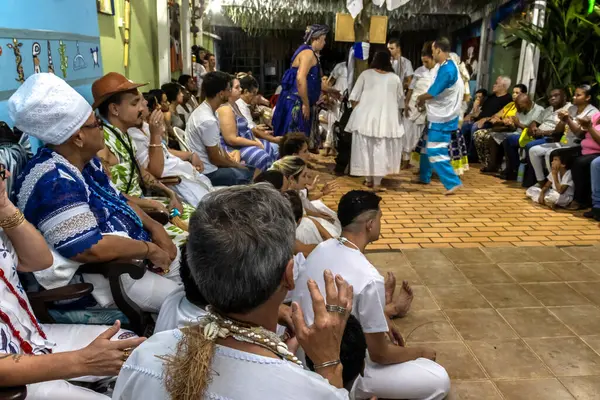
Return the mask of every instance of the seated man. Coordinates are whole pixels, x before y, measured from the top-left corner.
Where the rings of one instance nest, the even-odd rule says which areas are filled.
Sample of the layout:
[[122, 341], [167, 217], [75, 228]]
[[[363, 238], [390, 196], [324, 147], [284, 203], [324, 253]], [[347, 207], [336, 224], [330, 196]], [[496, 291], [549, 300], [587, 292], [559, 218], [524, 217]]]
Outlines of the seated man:
[[179, 84], [185, 88], [189, 92], [190, 96], [189, 100], [185, 103], [190, 113], [194, 110], [199, 106], [198, 101], [196, 97], [198, 94], [198, 86], [195, 79], [190, 76], [186, 74], [181, 74], [178, 80]]
[[461, 127], [461, 131], [469, 147], [469, 155], [476, 156], [473, 139], [475, 132], [478, 130], [491, 127], [490, 120], [501, 110], [512, 101], [512, 96], [508, 92], [511, 86], [511, 79], [506, 76], [498, 76], [492, 90], [494, 92], [487, 97], [481, 106], [481, 110], [477, 116], [465, 121]]
[[[338, 215], [343, 227], [342, 236], [338, 239], [331, 239], [320, 244], [309, 256], [296, 282], [298, 287], [294, 293], [293, 300], [300, 302], [307, 324], [311, 324], [314, 319], [306, 286], [308, 282], [316, 281], [321, 291], [324, 291], [323, 271], [327, 269], [346, 278], [354, 291], [354, 305], [352, 313], [359, 321], [365, 334], [368, 351], [364, 375], [357, 378], [352, 389], [353, 398], [363, 399], [375, 396], [388, 399], [417, 399], [442, 400], [450, 391], [450, 380], [444, 368], [435, 363], [435, 351], [421, 347], [402, 347], [402, 339], [389, 321], [390, 317], [401, 316], [407, 312], [412, 298], [412, 292], [405, 282], [400, 296], [393, 301], [393, 292], [387, 291], [384, 279], [362, 254], [366, 246], [379, 238], [382, 213], [379, 206], [381, 198], [372, 192], [362, 191], [351, 191], [341, 198], [338, 209]], [[394, 343], [390, 342], [387, 336], [390, 328]], [[388, 286], [395, 287], [395, 282]]]
[[[17, 180], [14, 188], [17, 205], [32, 224], [38, 228], [54, 251], [54, 267], [35, 273], [37, 281], [45, 288], [57, 288], [69, 284], [82, 263], [104, 263], [115, 259], [133, 260], [149, 260], [155, 269], [146, 273], [140, 280], [134, 280], [127, 275], [120, 278], [128, 296], [145, 311], [157, 312], [167, 295], [179, 286], [179, 269], [178, 250], [162, 225], [153, 220], [137, 206], [115, 190], [96, 155], [104, 146], [102, 123], [95, 115], [87, 101], [64, 81], [52, 74], [40, 73], [31, 76], [8, 100], [9, 113], [16, 127], [47, 144], [30, 160]], [[110, 306], [113, 302], [107, 279], [98, 275], [84, 275], [84, 280], [95, 285], [93, 295], [100, 306]]]
[[173, 186], [173, 190], [177, 192], [186, 202], [194, 207], [198, 204], [204, 195], [214, 190], [212, 184], [208, 178], [201, 174], [204, 166], [196, 153], [171, 150], [162, 142], [165, 130], [162, 110], [156, 110], [151, 113], [147, 106], [147, 102], [144, 98], [142, 102], [145, 106], [143, 110], [143, 120], [142, 125], [134, 127], [128, 129], [127, 134], [134, 142], [136, 161], [156, 178], [179, 177], [181, 182]]
[[[486, 143], [482, 144], [487, 147], [488, 161], [488, 165], [481, 171], [494, 173], [498, 171], [502, 162], [504, 151], [502, 144], [507, 138], [512, 137], [519, 138], [523, 130], [528, 128], [532, 123], [541, 121], [542, 114], [544, 110], [542, 107], [534, 103], [526, 93], [521, 93], [515, 99], [516, 115], [505, 119], [502, 123], [506, 129], [504, 131], [492, 132], [490, 133]], [[519, 161], [517, 152], [511, 152], [506, 156], [516, 158], [506, 162], [511, 165], [518, 165]]]
[[67, 380], [94, 382], [115, 376], [131, 350], [145, 340], [130, 332], [121, 330], [119, 320], [112, 327], [104, 326], [59, 324], [40, 324], [36, 318], [16, 272], [34, 272], [43, 270], [52, 266], [52, 255], [42, 235], [28, 222], [7, 197], [5, 176], [0, 176], [0, 247], [5, 255], [0, 259], [0, 387], [27, 385], [27, 399], [108, 400], [108, 396], [71, 384]]
[[199, 156], [205, 167], [203, 172], [211, 181], [214, 186], [230, 186], [250, 183], [254, 175], [254, 170], [231, 159], [221, 147], [219, 122], [215, 111], [222, 105], [227, 103], [231, 94], [231, 78], [228, 74], [221, 72], [210, 72], [203, 77], [203, 91], [206, 99], [191, 115], [186, 128], [186, 136], [191, 150]]
[[[352, 307], [352, 292], [346, 282], [339, 276], [335, 280], [331, 273], [326, 275], [327, 290], [320, 294], [315, 284], [310, 285], [312, 299], [319, 328], [306, 327], [299, 304], [294, 304], [293, 319], [297, 340], [314, 363], [317, 373], [304, 370], [301, 363], [275, 333], [280, 305], [295, 287], [292, 255], [295, 225], [289, 204], [275, 189], [266, 184], [226, 188], [209, 194], [199, 205], [190, 222], [190, 239], [187, 245], [189, 267], [196, 290], [206, 297], [208, 314], [187, 327], [155, 334], [133, 353], [121, 370], [113, 396], [115, 400], [138, 399], [164, 400], [175, 398], [203, 399], [207, 398], [257, 400], [274, 399], [348, 399], [348, 393], [343, 388], [340, 361], [340, 345], [348, 314]], [[335, 306], [340, 312], [326, 312], [325, 295], [329, 306]]]
[[[558, 134], [562, 135], [562, 132], [557, 131], [557, 126], [560, 122], [559, 113], [562, 110], [567, 110], [572, 105], [566, 101], [566, 92], [562, 89], [553, 89], [550, 93], [549, 100], [550, 106], [544, 110], [542, 114], [539, 118], [540, 122], [534, 120], [528, 127], [529, 136], [534, 140], [528, 143], [525, 147], [525, 153], [527, 158], [530, 149], [537, 145], [545, 143], [554, 135]], [[518, 152], [520, 147], [519, 142], [520, 136], [514, 135], [510, 135], [503, 143], [507, 161], [506, 170], [499, 174], [501, 178], [509, 180], [516, 180], [519, 166], [519, 157]]]
[[[132, 139], [127, 133], [128, 129], [139, 126], [143, 123], [143, 111], [148, 108], [138, 90], [143, 84], [133, 83], [122, 75], [112, 72], [95, 81], [92, 87], [94, 102], [93, 109], [97, 108], [103, 123], [105, 145], [98, 153], [103, 165], [113, 184], [128, 200], [143, 209], [157, 210], [172, 214], [175, 209], [179, 212], [181, 219], [187, 220], [193, 211], [193, 207], [183, 205], [175, 192], [161, 183], [149, 172], [136, 161], [136, 146]], [[179, 227], [168, 225], [168, 231], [171, 237], [175, 240], [177, 245], [183, 244], [187, 233]], [[146, 190], [159, 193], [166, 197], [155, 200], [143, 198]]]

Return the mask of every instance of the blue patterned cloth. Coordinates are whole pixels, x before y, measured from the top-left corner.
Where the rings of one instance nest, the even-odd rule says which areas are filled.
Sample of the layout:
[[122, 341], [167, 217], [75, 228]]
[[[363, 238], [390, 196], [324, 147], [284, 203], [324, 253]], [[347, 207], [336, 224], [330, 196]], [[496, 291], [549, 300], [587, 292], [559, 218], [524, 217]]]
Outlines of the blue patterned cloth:
[[[228, 145], [221, 135], [221, 145], [229, 152], [236, 150], [240, 151], [241, 158], [246, 164], [262, 171], [268, 170], [271, 166], [279, 157], [279, 152], [277, 144], [274, 144], [263, 139], [259, 139], [264, 146], [264, 150], [258, 147], [254, 146], [236, 147]], [[245, 117], [235, 114], [238, 136], [252, 141], [256, 140], [248, 125], [248, 122]]]
[[108, 177], [104, 172], [99, 159], [95, 158], [87, 164], [82, 172], [57, 153], [47, 148], [42, 148], [28, 163], [15, 183], [15, 202], [30, 223], [38, 228], [48, 243], [61, 255], [66, 258], [71, 258], [89, 249], [102, 239], [102, 233], [123, 233], [135, 240], [149, 240], [150, 236], [144, 228], [140, 219], [124, 198], [111, 184]]
[[[302, 100], [298, 93], [297, 82], [298, 67], [291, 67], [285, 73], [281, 81], [282, 90], [277, 103], [272, 119], [272, 123], [274, 130], [274, 136], [282, 136], [291, 132], [304, 132], [309, 139], [313, 130], [313, 121], [318, 119], [316, 104], [319, 99], [321, 91], [321, 73], [320, 64], [318, 63], [309, 70], [307, 77], [307, 84], [309, 103], [311, 110], [311, 114], [309, 120], [304, 119], [302, 113]], [[311, 46], [304, 44], [297, 49], [293, 56], [291, 61], [292, 65], [297, 56], [304, 50], [312, 50]]]

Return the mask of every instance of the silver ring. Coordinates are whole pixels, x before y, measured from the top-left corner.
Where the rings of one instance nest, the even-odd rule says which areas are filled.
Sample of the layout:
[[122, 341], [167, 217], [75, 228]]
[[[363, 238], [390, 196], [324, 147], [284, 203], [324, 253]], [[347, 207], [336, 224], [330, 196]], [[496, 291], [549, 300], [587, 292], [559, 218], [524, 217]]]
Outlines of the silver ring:
[[327, 304], [326, 306], [326, 310], [329, 312], [334, 312], [339, 313], [344, 315], [347, 313], [347, 309], [344, 307], [337, 305], [333, 305]]

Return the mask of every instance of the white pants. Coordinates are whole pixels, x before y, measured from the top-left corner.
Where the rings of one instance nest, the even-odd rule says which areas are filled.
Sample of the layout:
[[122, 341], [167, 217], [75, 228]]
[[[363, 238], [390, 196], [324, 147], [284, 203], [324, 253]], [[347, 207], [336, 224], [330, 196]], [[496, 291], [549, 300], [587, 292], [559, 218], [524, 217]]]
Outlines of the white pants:
[[428, 359], [423, 358], [398, 364], [382, 365], [374, 363], [367, 354], [365, 365], [364, 375], [357, 378], [353, 386], [350, 397], [356, 399], [368, 399], [375, 395], [379, 398], [394, 399], [437, 400], [445, 399], [450, 390], [450, 379], [445, 369], [440, 365]]
[[197, 207], [198, 204], [204, 196], [213, 190], [212, 184], [206, 176], [199, 174], [197, 175], [197, 180], [185, 177], [181, 177], [181, 182], [177, 185], [173, 186], [174, 191], [185, 200], [184, 201], [194, 207]]
[[[551, 187], [546, 193], [544, 199], [546, 205], [550, 206], [557, 205], [555, 206], [566, 207], [573, 201], [573, 197], [565, 194], [561, 194], [553, 189]], [[533, 186], [527, 189], [526, 194], [530, 199], [536, 203], [539, 203], [539, 199], [542, 189], [536, 186]]]
[[[43, 324], [43, 328], [47, 335], [49, 341], [57, 344], [53, 349], [53, 353], [56, 353], [79, 350], [87, 346], [109, 327], [105, 326], [58, 324]], [[74, 385], [64, 380], [55, 380], [51, 381], [27, 385], [27, 400], [108, 400], [109, 397], [95, 392], [91, 390]], [[121, 340], [136, 337], [131, 331], [121, 330], [110, 340]], [[108, 377], [99, 377], [87, 376], [73, 379], [73, 381], [88, 382], [95, 382]]]
[[403, 137], [403, 154], [402, 159], [405, 161], [411, 159], [412, 152], [414, 151], [418, 144], [424, 129], [425, 128], [425, 124], [417, 124], [412, 120], [406, 117], [403, 122], [405, 131], [405, 135]]
[[544, 172], [544, 160], [548, 171], [552, 170], [551, 169], [550, 162], [550, 155], [553, 150], [558, 148], [567, 147], [558, 143], [548, 143], [532, 147], [529, 151], [529, 155], [531, 164], [534, 168], [537, 181], [541, 182], [545, 180], [546, 176]]

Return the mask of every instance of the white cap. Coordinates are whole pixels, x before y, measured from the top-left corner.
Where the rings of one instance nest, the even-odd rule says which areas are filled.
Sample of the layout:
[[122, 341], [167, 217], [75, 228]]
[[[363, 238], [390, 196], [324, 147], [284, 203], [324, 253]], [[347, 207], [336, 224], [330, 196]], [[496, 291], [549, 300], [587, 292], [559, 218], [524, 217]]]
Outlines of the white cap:
[[23, 132], [38, 139], [47, 144], [59, 145], [65, 142], [77, 132], [85, 123], [93, 111], [89, 103], [78, 93], [62, 79], [53, 74], [47, 73], [38, 73], [30, 76], [14, 94], [8, 99], [8, 109], [10, 118], [14, 121], [14, 125]]

